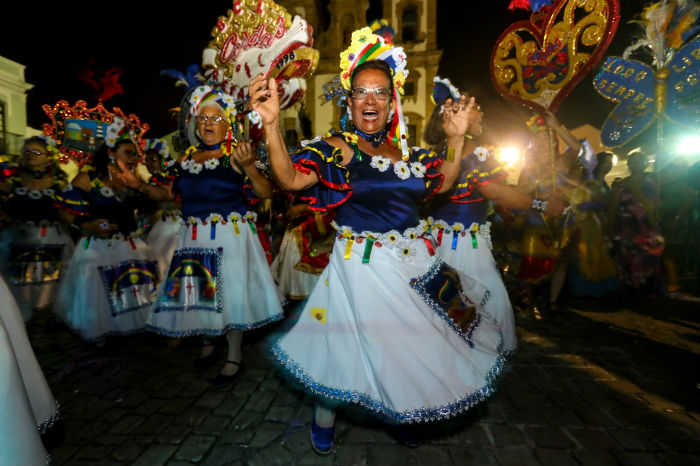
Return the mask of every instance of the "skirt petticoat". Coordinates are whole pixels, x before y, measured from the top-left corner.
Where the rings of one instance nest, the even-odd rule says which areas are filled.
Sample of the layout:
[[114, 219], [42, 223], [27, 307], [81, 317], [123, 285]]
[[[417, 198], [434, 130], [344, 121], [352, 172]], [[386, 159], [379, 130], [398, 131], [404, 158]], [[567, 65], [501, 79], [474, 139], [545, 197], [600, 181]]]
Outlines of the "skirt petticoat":
[[319, 275], [308, 273], [294, 268], [301, 258], [300, 250], [298, 244], [298, 237], [301, 233], [301, 227], [299, 226], [290, 230], [286, 230], [277, 255], [270, 266], [273, 277], [278, 284], [281, 293], [288, 299], [304, 299], [309, 296], [319, 278]]
[[179, 233], [182, 223], [178, 215], [172, 214], [164, 214], [162, 218], [152, 227], [148, 234], [147, 239], [148, 244], [152, 250], [154, 256], [158, 262], [158, 266], [161, 276], [166, 272], [170, 264], [174, 252], [177, 247], [179, 237]]
[[72, 237], [59, 223], [45, 221], [40, 223], [26, 222], [17, 222], [9, 229], [4, 231], [2, 237], [2, 270], [8, 284], [14, 295], [25, 321], [31, 320], [33, 310], [48, 307], [54, 302], [60, 281], [68, 268], [74, 247]]
[[15, 465], [38, 465], [49, 464], [50, 458], [44, 448], [40, 436], [58, 419], [58, 405], [50, 390], [29, 342], [21, 315], [10, 290], [0, 278], [0, 299], [4, 303], [0, 310], [0, 383], [3, 395], [0, 399], [0, 464]]
[[243, 217], [233, 213], [226, 222], [212, 222], [189, 219], [181, 228], [178, 244], [148, 319], [148, 330], [171, 337], [179, 337], [195, 335], [220, 335], [234, 329], [247, 330], [260, 327], [283, 318], [282, 302], [284, 298], [280, 293], [272, 277], [266, 257], [257, 235], [254, 222], [247, 221], [253, 214]]
[[108, 239], [82, 237], [78, 242], [69, 268], [59, 288], [55, 308], [56, 312], [65, 322], [70, 327], [84, 339], [89, 341], [96, 340], [108, 335], [124, 335], [144, 331], [147, 316], [155, 296], [160, 275], [157, 264], [151, 250], [141, 237], [135, 235], [125, 238], [120, 234]]
[[328, 266], [322, 274], [295, 326], [274, 344], [273, 352], [284, 370], [314, 395], [331, 402], [343, 402], [363, 408], [389, 423], [411, 423], [444, 419], [469, 409], [494, 393], [497, 376], [502, 372], [507, 355], [500, 325], [482, 310], [492, 292], [482, 284], [460, 274], [462, 291], [475, 302], [475, 316], [466, 329], [460, 330], [453, 320], [430, 299], [420, 285], [442, 266], [441, 261], [428, 253], [431, 249], [423, 238], [385, 241], [375, 241], [372, 248], [360, 237], [341, 234], [335, 243]]

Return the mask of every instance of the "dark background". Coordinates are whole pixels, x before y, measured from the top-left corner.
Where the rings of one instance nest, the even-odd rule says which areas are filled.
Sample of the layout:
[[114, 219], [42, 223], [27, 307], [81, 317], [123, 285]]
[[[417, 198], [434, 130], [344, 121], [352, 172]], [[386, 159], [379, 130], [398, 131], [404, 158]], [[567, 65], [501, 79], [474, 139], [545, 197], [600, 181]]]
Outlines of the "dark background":
[[[201, 63], [201, 53], [210, 39], [210, 33], [218, 16], [225, 14], [231, 3], [227, 1], [196, 2], [187, 4], [123, 1], [97, 5], [93, 2], [77, 0], [64, 3], [14, 2], [12, 15], [4, 14], [6, 27], [0, 29], [0, 55], [26, 65], [26, 80], [35, 86], [28, 93], [28, 125], [38, 128], [48, 121], [40, 106], [53, 103], [62, 98], [72, 103], [79, 99], [87, 100], [89, 105], [97, 104], [89, 87], [77, 79], [76, 71], [90, 64], [95, 73], [117, 66], [125, 71], [119, 80], [125, 92], [107, 101], [107, 107], [118, 106], [126, 113], [135, 113], [152, 127], [146, 136], [157, 137], [176, 129], [176, 123], [168, 110], [178, 105], [184, 88], [174, 86], [174, 80], [158, 75], [163, 68], [173, 68], [183, 71], [190, 63]], [[493, 137], [519, 139], [525, 137], [525, 121], [531, 113], [503, 100], [494, 90], [489, 77], [490, 54], [496, 40], [503, 30], [516, 20], [527, 19], [528, 13], [523, 10], [508, 11], [508, 0], [482, 1], [439, 0], [437, 8], [438, 28], [438, 46], [443, 52], [439, 75], [450, 78], [454, 84], [476, 96], [486, 113], [485, 122]], [[583, 80], [562, 105], [558, 113], [560, 120], [571, 128], [587, 123], [599, 127], [614, 105], [594, 92], [591, 74]], [[620, 55], [641, 29], [628, 23], [646, 6], [642, 0], [621, 0], [621, 17], [619, 29], [606, 55]], [[381, 15], [381, 1], [371, 1], [368, 20]]]

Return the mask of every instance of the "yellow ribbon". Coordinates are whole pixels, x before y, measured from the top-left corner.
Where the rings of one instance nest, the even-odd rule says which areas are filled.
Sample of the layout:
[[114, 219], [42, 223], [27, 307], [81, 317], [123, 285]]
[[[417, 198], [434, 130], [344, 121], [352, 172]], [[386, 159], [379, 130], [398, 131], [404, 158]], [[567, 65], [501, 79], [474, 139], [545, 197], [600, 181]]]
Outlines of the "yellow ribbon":
[[352, 246], [354, 242], [354, 238], [350, 232], [346, 231], [344, 232], [343, 233], [343, 237], [347, 238], [348, 240], [345, 251], [344, 259], [349, 260], [351, 256]]
[[233, 221], [233, 225], [235, 233], [238, 235], [240, 235], [240, 231], [238, 226], [237, 221]]

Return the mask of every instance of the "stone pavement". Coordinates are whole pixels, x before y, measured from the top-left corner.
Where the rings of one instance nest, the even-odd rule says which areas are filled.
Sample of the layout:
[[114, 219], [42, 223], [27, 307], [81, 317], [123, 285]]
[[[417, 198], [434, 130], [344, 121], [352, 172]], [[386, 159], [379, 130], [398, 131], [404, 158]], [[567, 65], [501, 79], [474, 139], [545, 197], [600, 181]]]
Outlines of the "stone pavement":
[[296, 391], [280, 378], [267, 356], [266, 348], [280, 326], [247, 333], [244, 339], [245, 366], [241, 377], [228, 388], [213, 388], [209, 383], [225, 359], [202, 375], [190, 368], [200, 349], [197, 339], [175, 341], [150, 334], [111, 338], [103, 348], [83, 343], [49, 312], [39, 312], [28, 328], [36, 353], [62, 410], [61, 422], [46, 440], [56, 466], [312, 465], [437, 465], [564, 466], [575, 465], [684, 466], [700, 464], [700, 363], [700, 304], [658, 301], [618, 305], [609, 300], [570, 300], [561, 319], [542, 321], [518, 315], [519, 350], [493, 399], [457, 420], [426, 427], [426, 442], [413, 450], [395, 442], [379, 423], [347, 414], [338, 416], [336, 450], [323, 458], [309, 448], [310, 398]]

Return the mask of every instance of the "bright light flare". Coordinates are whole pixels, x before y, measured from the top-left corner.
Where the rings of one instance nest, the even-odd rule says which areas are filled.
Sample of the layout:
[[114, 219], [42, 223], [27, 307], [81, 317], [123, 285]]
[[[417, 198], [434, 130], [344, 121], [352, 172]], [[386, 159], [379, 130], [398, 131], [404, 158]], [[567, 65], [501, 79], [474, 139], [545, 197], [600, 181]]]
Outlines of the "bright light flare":
[[504, 147], [500, 149], [498, 156], [501, 162], [507, 166], [511, 166], [518, 162], [521, 158], [520, 152], [517, 147], [511, 146], [507, 146], [509, 147]]
[[676, 148], [677, 153], [681, 155], [700, 155], [700, 135], [690, 135], [692, 136], [687, 136], [680, 140]]
[[617, 165], [617, 164], [619, 160], [617, 155], [613, 154], [612, 159], [612, 164], [613, 166]]

